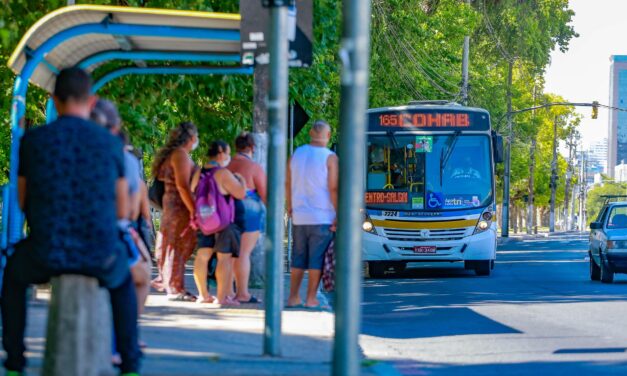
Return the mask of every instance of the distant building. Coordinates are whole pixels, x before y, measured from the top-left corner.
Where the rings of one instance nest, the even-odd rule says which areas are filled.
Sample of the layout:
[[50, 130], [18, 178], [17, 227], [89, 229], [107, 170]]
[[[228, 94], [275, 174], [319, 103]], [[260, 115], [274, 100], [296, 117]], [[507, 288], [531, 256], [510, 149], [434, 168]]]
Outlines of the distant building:
[[588, 153], [588, 163], [589, 167], [596, 172], [603, 173], [608, 173], [608, 141], [606, 138], [593, 143], [589, 146]]
[[[617, 111], [609, 111], [608, 155], [607, 172], [612, 176], [615, 172], [616, 165], [622, 160], [627, 160], [627, 112]], [[610, 74], [610, 83], [609, 104], [614, 107], [627, 108], [627, 56], [621, 55], [613, 55], [610, 59], [611, 63]]]
[[614, 178], [616, 182], [627, 182], [627, 165], [623, 161], [622, 163], [616, 166], [615, 167], [614, 174]]

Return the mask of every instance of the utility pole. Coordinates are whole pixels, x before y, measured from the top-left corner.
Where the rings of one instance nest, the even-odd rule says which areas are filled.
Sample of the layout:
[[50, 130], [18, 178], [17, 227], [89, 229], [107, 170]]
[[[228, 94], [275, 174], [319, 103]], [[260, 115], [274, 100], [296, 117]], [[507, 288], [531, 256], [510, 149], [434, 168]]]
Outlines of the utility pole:
[[502, 213], [502, 221], [501, 236], [505, 238], [509, 237], [509, 216], [510, 194], [510, 180], [511, 158], [511, 148], [513, 140], [512, 123], [512, 91], [511, 93], [513, 70], [513, 63], [511, 60], [508, 64], [507, 100], [507, 111], [508, 135], [508, 140], [507, 147], [505, 151], [504, 180], [504, 185]]
[[[470, 38], [468, 35], [464, 37], [463, 53], [462, 70], [462, 80], [463, 78], [461, 94], [462, 98], [462, 103], [464, 106], [468, 106], [469, 86], [469, 56], [470, 42]], [[470, 6], [472, 0], [467, 0], [467, 4]]]
[[336, 376], [355, 375], [361, 374], [361, 361], [358, 342], [361, 318], [361, 302], [362, 262], [361, 258], [362, 240], [362, 215], [359, 210], [364, 207], [365, 169], [354, 166], [365, 166], [368, 95], [369, 51], [371, 8], [371, 2], [362, 0], [343, 0], [343, 29], [340, 56], [342, 63], [340, 107], [339, 178], [339, 201], [336, 264], [335, 329], [332, 375]]
[[[530, 157], [529, 178], [528, 198], [527, 209], [527, 227], [526, 225], [527, 234], [532, 234], [533, 230], [533, 226], [535, 217], [534, 195], [535, 185], [535, 170], [536, 156], [535, 158], [536, 148], [537, 144], [536, 135], [533, 135], [531, 143]], [[536, 106], [536, 101], [537, 85], [534, 78], [533, 99], [533, 105]], [[535, 127], [535, 109], [532, 112], [532, 123]]]
[[550, 207], [550, 213], [549, 232], [551, 233], [555, 232], [555, 216], [556, 196], [557, 174], [557, 127], [558, 117], [556, 116], [554, 120], [553, 129], [553, 157], [551, 165], [551, 171], [550, 186], [551, 190]]
[[576, 130], [573, 128], [571, 128], [569, 134], [567, 145], [569, 149], [566, 174], [564, 204], [562, 217], [564, 221], [564, 226], [566, 231], [571, 231], [571, 216], [569, 215], [571, 190], [571, 183], [573, 172], [572, 164], [574, 156], [573, 157], [573, 152], [576, 146], [575, 141], [575, 134]]
[[286, 165], [286, 145], [289, 71], [288, 64], [288, 1], [278, 0], [269, 0], [267, 5], [270, 9], [271, 21], [269, 46], [270, 54], [269, 68], [270, 78], [269, 96], [267, 106], [268, 110], [269, 128], [268, 173], [268, 186], [272, 187], [268, 193], [268, 208], [266, 258], [265, 311], [264, 342], [264, 355], [279, 356], [281, 351], [280, 347], [281, 333], [281, 313], [283, 302], [283, 249], [284, 231], [283, 220], [284, 216]]

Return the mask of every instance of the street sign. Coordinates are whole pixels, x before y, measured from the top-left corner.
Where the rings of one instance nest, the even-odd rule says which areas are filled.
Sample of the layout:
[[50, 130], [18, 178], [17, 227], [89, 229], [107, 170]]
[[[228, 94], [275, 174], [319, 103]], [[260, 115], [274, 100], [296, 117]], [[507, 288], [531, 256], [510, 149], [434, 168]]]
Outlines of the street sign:
[[310, 119], [309, 115], [307, 113], [300, 104], [296, 101], [294, 101], [293, 110], [293, 128], [292, 132], [294, 133], [290, 135], [292, 139], [296, 137], [299, 133], [305, 126]]
[[[241, 60], [243, 65], [267, 65], [269, 61], [269, 50], [268, 46], [270, 18], [270, 8], [264, 7], [261, 0], [240, 0], [241, 23], [240, 27], [241, 49]], [[312, 63], [313, 17], [313, 0], [295, 0], [295, 7], [288, 7], [288, 37], [290, 41], [289, 48], [289, 67], [309, 67]]]

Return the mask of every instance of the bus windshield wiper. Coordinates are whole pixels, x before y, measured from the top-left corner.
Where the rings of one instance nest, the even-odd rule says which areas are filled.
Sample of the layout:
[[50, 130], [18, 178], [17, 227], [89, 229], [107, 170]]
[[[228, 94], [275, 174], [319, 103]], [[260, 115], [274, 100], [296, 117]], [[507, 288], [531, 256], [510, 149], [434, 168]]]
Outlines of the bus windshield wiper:
[[395, 132], [389, 131], [388, 130], [387, 135], [390, 139], [392, 143], [392, 146], [394, 149], [398, 149], [398, 142], [394, 133]]
[[443, 171], [447, 164], [451, 156], [457, 141], [461, 133], [461, 131], [457, 130], [452, 137], [450, 144], [446, 150], [446, 153], [444, 154], [441, 153], [440, 164], [440, 186], [442, 186], [443, 175]]

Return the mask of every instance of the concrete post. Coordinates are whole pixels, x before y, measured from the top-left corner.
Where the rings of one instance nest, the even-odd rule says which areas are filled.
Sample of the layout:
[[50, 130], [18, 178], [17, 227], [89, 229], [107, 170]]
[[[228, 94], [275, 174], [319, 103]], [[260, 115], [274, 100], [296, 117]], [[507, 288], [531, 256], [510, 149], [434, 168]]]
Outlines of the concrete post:
[[52, 279], [52, 293], [47, 326], [47, 336], [42, 376], [56, 376], [60, 375], [75, 376], [97, 376], [116, 375], [111, 365], [112, 324], [109, 295], [105, 289], [100, 289], [97, 279], [78, 275], [64, 275]]

